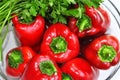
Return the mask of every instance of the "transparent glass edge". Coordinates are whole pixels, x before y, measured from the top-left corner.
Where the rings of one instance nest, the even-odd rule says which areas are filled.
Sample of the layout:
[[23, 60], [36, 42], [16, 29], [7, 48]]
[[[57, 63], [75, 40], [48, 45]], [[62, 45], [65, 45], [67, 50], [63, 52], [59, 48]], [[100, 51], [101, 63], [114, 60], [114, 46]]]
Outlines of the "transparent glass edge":
[[[117, 23], [119, 27], [120, 30], [120, 22], [119, 24], [120, 18], [120, 12], [115, 5], [111, 0], [105, 0], [105, 3], [104, 1], [102, 5], [105, 6], [114, 17], [117, 22]], [[115, 68], [112, 72], [105, 80], [109, 80], [112, 79], [117, 72], [120, 68], [120, 61], [115, 67]], [[111, 9], [107, 6], [112, 6], [112, 9], [113, 7], [115, 11], [111, 11]], [[117, 14], [119, 17], [116, 17]]]

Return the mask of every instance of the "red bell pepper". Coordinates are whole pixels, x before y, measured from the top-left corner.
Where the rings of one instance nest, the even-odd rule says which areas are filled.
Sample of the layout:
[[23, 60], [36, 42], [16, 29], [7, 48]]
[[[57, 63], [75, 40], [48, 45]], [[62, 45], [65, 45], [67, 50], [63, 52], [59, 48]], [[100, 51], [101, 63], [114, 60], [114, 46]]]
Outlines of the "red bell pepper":
[[85, 7], [85, 17], [83, 14], [83, 16], [80, 20], [76, 18], [72, 17], [71, 16], [68, 20], [68, 25], [71, 30], [71, 31], [75, 32], [78, 36], [80, 38], [87, 37], [85, 36], [89, 37], [87, 36], [94, 37], [99, 36], [105, 33], [108, 28], [110, 24], [110, 18], [107, 12], [108, 11], [106, 11], [101, 7], [97, 8], [97, 9], [93, 7], [90, 7], [90, 8], [86, 6]]
[[19, 47], [11, 49], [8, 53], [6, 57], [6, 71], [7, 75], [15, 77], [20, 77], [23, 73], [26, 67], [29, 62], [33, 57], [35, 54], [35, 53], [30, 47], [24, 46], [25, 47], [21, 46], [23, 47]]
[[61, 80], [62, 76], [62, 73], [60, 69], [56, 63], [50, 56], [46, 55], [37, 54], [31, 61], [29, 64], [29, 66], [27, 66], [26, 70], [22, 76], [20, 80]]
[[56, 61], [60, 63], [65, 62], [75, 57], [79, 54], [80, 48], [78, 37], [72, 32], [71, 32], [67, 26], [63, 24], [59, 23], [57, 23], [52, 25], [47, 29], [47, 30], [44, 35], [43, 40], [42, 44], [41, 42], [41, 47], [40, 52], [46, 54], [50, 56]]
[[88, 63], [85, 59], [81, 58], [76, 58], [74, 59], [73, 59], [69, 61], [62, 65], [64, 66], [61, 67], [62, 73], [63, 71], [63, 76], [62, 77], [63, 79], [61, 80], [97, 80], [99, 73], [98, 69], [95, 68]]
[[45, 27], [45, 22], [43, 17], [39, 15], [36, 16], [35, 21], [33, 21], [33, 22], [29, 24], [30, 23], [21, 23], [19, 20], [18, 16], [14, 14], [12, 20], [14, 26], [15, 32], [17, 36], [17, 37], [19, 40], [22, 46], [34, 46], [38, 44], [39, 44], [43, 34]]
[[117, 40], [114, 36], [110, 35], [104, 35], [102, 36], [101, 36], [95, 39], [89, 44], [85, 47], [83, 51], [86, 58], [87, 60], [88, 58], [88, 61], [96, 67], [100, 69], [107, 69], [114, 65], [118, 63], [119, 59], [118, 54], [120, 49], [119, 44], [118, 38]]

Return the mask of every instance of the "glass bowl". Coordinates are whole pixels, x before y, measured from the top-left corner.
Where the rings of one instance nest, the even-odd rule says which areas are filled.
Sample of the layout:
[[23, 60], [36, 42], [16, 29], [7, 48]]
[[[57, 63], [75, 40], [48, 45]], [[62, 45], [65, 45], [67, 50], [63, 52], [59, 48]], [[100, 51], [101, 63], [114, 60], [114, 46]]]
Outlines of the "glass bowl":
[[[109, 34], [111, 34], [118, 38], [120, 42], [120, 13], [114, 4], [109, 0], [104, 0], [104, 1], [101, 6], [109, 13], [111, 20], [111, 22], [110, 27], [106, 33]], [[9, 31], [3, 45], [3, 62], [0, 62], [0, 80], [18, 80], [15, 78], [16, 79], [12, 78], [9, 78], [4, 75], [6, 74], [4, 70], [5, 70], [5, 58], [6, 54], [9, 50], [18, 46], [19, 46], [19, 44], [16, 38], [15, 37], [13, 28], [11, 24], [9, 26]], [[120, 67], [120, 63], [119, 63], [115, 66], [114, 66], [107, 70], [100, 70], [100, 74], [99, 75], [98, 80], [116, 80], [116, 79], [119, 75], [118, 76], [118, 71]]]
[[[103, 9], [106, 9], [109, 14], [111, 19], [111, 23], [110, 27], [106, 33], [114, 35], [116, 38], [117, 36], [117, 38], [120, 42], [120, 13], [115, 4], [113, 4], [112, 0], [104, 0], [104, 3], [101, 5], [105, 8]], [[118, 72], [120, 69], [119, 70], [120, 66], [120, 63], [119, 63], [115, 66], [114, 66], [107, 70], [100, 70], [100, 74], [98, 80], [116, 80], [120, 79], [120, 76]]]

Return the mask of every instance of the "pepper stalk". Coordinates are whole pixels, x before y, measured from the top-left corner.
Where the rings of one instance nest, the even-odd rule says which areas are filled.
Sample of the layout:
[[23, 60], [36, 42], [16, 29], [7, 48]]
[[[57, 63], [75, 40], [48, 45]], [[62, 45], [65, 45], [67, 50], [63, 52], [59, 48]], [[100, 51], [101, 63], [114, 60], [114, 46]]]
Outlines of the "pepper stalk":
[[39, 65], [40, 71], [41, 69], [42, 74], [47, 74], [45, 75], [51, 76], [57, 71], [54, 65], [50, 60], [45, 60], [47, 61], [42, 61]]
[[98, 55], [101, 61], [104, 62], [112, 62], [116, 55], [117, 54], [115, 50], [112, 46], [104, 45], [98, 50]]

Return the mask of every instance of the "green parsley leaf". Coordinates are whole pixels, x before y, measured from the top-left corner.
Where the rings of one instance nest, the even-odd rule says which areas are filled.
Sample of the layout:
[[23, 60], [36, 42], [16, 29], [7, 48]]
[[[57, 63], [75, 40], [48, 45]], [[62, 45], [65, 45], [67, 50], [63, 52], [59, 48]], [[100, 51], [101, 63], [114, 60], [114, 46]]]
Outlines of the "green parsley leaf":
[[37, 14], [37, 12], [34, 6], [31, 6], [30, 10], [29, 8], [29, 11], [32, 16], [36, 16]]
[[70, 4], [76, 4], [76, 1], [74, 0], [65, 0]]
[[101, 2], [102, 4], [103, 0], [77, 0], [78, 3], [83, 3], [83, 4], [88, 6], [90, 7], [94, 6], [92, 7], [98, 8]]

